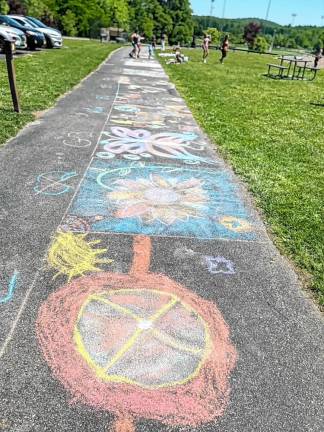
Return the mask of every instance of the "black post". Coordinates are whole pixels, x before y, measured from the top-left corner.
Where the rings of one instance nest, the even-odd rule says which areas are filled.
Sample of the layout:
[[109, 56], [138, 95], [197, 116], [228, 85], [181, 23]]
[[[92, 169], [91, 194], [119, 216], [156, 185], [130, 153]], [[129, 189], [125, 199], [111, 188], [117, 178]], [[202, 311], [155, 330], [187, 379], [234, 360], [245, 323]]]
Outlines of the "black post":
[[5, 50], [6, 60], [10, 89], [12, 97], [13, 104], [14, 110], [15, 112], [20, 113], [20, 107], [17, 89], [16, 84], [16, 78], [14, 65], [13, 60], [13, 43], [9, 41], [5, 41]]

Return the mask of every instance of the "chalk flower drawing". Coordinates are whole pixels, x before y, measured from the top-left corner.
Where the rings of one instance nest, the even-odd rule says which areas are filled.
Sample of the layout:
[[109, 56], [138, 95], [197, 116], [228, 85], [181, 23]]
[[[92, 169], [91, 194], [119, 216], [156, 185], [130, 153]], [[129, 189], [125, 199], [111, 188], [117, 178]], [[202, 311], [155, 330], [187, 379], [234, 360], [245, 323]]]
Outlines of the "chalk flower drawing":
[[47, 260], [50, 267], [58, 271], [55, 277], [62, 275], [67, 275], [69, 281], [74, 277], [83, 275], [90, 272], [96, 272], [100, 271], [99, 264], [110, 263], [113, 261], [111, 260], [99, 257], [107, 252], [107, 249], [100, 249], [93, 247], [100, 244], [100, 240], [86, 242], [86, 234], [58, 233], [49, 251]]
[[112, 127], [111, 132], [103, 131], [101, 143], [105, 151], [115, 155], [122, 155], [126, 154], [141, 155], [148, 153], [153, 156], [157, 157], [166, 158], [197, 161], [203, 161], [203, 159], [193, 154], [192, 151], [203, 151], [205, 147], [205, 142], [193, 143], [199, 137], [194, 133], [173, 133], [169, 132], [161, 133], [153, 133], [144, 129], [136, 129], [134, 130], [123, 127]]
[[176, 178], [168, 178], [154, 174], [150, 174], [149, 178], [138, 178], [135, 180], [121, 179], [114, 182], [115, 190], [107, 194], [109, 201], [113, 203], [117, 209], [114, 216], [117, 218], [130, 218], [139, 217], [147, 223], [158, 221], [164, 224], [169, 225], [177, 221], [187, 221], [191, 218], [201, 218], [208, 201], [208, 195], [203, 188], [204, 182], [200, 179], [192, 178], [186, 181], [180, 181]]

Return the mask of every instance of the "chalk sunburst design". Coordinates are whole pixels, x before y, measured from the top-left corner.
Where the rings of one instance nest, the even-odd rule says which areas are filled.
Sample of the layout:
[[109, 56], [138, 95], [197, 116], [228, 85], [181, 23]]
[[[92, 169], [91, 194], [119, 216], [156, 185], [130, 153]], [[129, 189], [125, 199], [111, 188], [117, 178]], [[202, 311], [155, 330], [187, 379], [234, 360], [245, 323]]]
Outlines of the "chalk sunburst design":
[[208, 193], [203, 189], [204, 184], [203, 180], [194, 178], [184, 181], [180, 181], [176, 178], [166, 178], [152, 173], [149, 178], [138, 178], [134, 180], [121, 179], [114, 182], [115, 190], [107, 194], [108, 199], [116, 209], [114, 216], [117, 218], [133, 218], [138, 217], [146, 223], [159, 222], [169, 225], [179, 221], [187, 221], [191, 218], [202, 218], [209, 200]]

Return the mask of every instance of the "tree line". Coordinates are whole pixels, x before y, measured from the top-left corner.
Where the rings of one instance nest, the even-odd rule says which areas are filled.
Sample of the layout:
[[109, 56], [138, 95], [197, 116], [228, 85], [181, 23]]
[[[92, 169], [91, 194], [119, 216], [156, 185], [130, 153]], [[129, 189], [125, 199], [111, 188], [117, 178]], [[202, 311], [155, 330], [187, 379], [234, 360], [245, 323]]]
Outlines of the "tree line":
[[[208, 28], [215, 28], [219, 31], [230, 34], [232, 44], [239, 44], [247, 42], [250, 48], [255, 48], [264, 50], [273, 43], [275, 47], [282, 47], [295, 49], [302, 48], [313, 51], [316, 51], [324, 47], [324, 28], [313, 26], [282, 26], [276, 23], [269, 21], [250, 18], [242, 19], [223, 19], [215, 17], [203, 16], [193, 16], [194, 22], [194, 32], [197, 37], [201, 37]], [[257, 34], [251, 46], [248, 41], [249, 37], [248, 33], [257, 29]], [[257, 28], [253, 29], [251, 23], [254, 23]]]
[[174, 44], [178, 43], [187, 44], [191, 42], [194, 28], [191, 9], [189, 0], [8, 0], [0, 0], [0, 13], [22, 14], [33, 16], [42, 20], [47, 24], [60, 29], [67, 36], [98, 37], [101, 27], [118, 27], [130, 32], [137, 31], [149, 39], [155, 35], [158, 39], [163, 34], [169, 39], [169, 43]]

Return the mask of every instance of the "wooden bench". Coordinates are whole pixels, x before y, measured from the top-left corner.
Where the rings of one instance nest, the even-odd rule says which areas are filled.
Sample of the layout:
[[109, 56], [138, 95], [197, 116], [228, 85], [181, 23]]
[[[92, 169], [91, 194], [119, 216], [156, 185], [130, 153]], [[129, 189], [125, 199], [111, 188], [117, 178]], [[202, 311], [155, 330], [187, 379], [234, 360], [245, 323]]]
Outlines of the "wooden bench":
[[[268, 76], [273, 76], [281, 78], [283, 78], [283, 72], [289, 68], [287, 67], [282, 65], [274, 64], [268, 64]], [[279, 73], [276, 75], [270, 74], [271, 68], [277, 68]]]
[[[299, 69], [297, 74], [297, 78], [302, 79], [304, 79], [305, 73], [305, 71], [312, 72], [313, 72], [313, 76], [309, 79], [309, 81], [313, 81], [316, 77], [317, 73], [320, 69], [321, 68], [312, 66], [314, 67], [306, 66], [305, 68], [301, 66], [298, 66]], [[301, 76], [299, 75], [302, 74]]]

